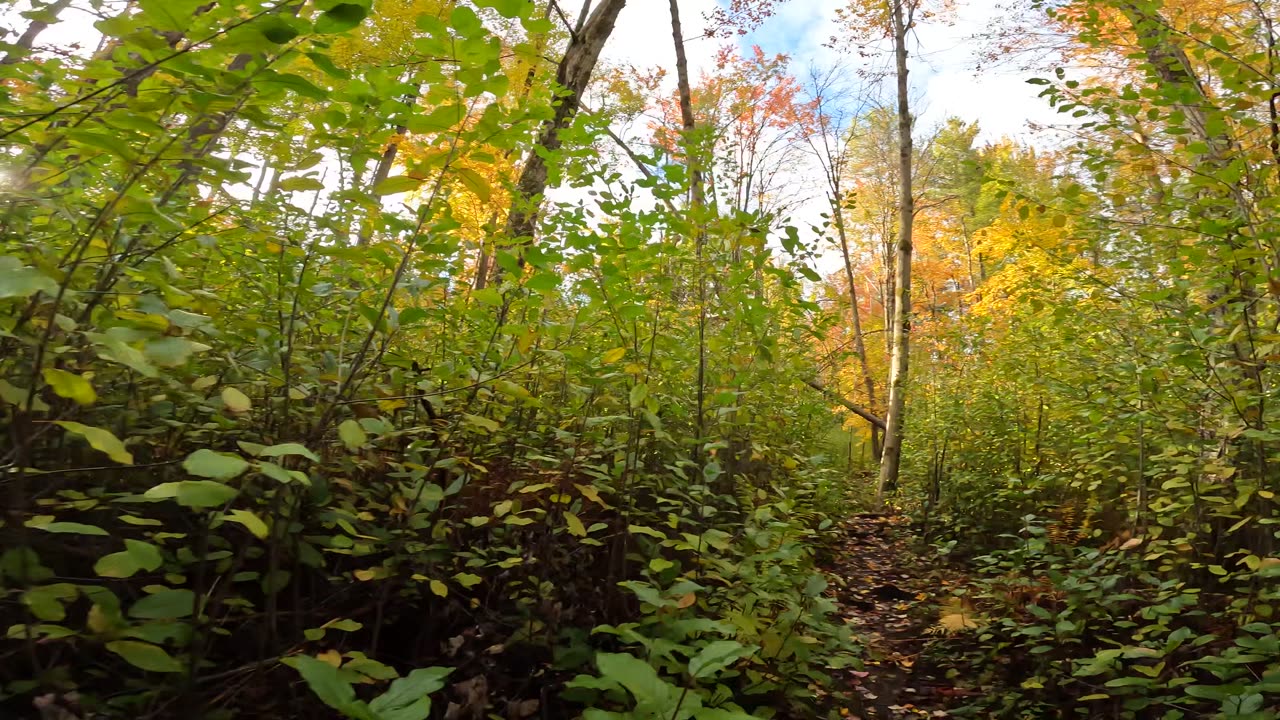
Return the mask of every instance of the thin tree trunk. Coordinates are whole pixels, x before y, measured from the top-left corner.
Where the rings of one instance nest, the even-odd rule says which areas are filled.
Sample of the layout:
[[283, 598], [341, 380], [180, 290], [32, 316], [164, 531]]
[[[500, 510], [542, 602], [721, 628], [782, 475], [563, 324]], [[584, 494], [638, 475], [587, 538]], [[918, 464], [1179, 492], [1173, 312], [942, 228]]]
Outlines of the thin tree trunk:
[[696, 152], [692, 145], [693, 140], [691, 135], [695, 129], [696, 122], [692, 106], [691, 87], [678, 7], [678, 0], [669, 0], [672, 23], [672, 32], [675, 49], [679, 100], [684, 138], [690, 175], [691, 202], [694, 207], [701, 207], [705, 201], [700, 168], [695, 156]]
[[876, 495], [876, 506], [883, 508], [886, 494], [896, 487], [899, 475], [903, 435], [903, 416], [908, 375], [911, 301], [911, 269], [914, 210], [912, 179], [912, 118], [910, 113], [906, 38], [911, 20], [910, 14], [904, 12], [903, 6], [907, 0], [891, 0], [893, 4], [891, 15], [896, 66], [899, 146], [899, 230], [896, 254], [896, 281], [891, 363], [888, 382], [889, 388], [885, 438]]
[[[851, 255], [840, 200], [840, 187], [839, 178], [833, 172], [831, 179], [833, 193], [832, 208], [841, 249], [851, 307], [851, 320], [855, 353], [859, 361], [863, 377], [863, 382], [867, 396], [867, 403], [870, 408], [875, 408], [875, 391], [874, 380], [869, 366], [861, 323], [858, 293], [852, 267]], [[874, 422], [871, 428], [872, 455], [879, 460], [881, 453], [880, 439]]]
[[[605, 43], [613, 30], [619, 13], [626, 4], [626, 0], [604, 0], [591, 14], [578, 33], [574, 34], [557, 69], [556, 82], [559, 89], [564, 89], [564, 95], [557, 103], [552, 117], [542, 123], [537, 144], [546, 153], [552, 153], [561, 147], [560, 133], [571, 123], [579, 108], [581, 99]], [[505, 236], [511, 243], [532, 242], [540, 203], [548, 182], [548, 169], [544, 152], [530, 152], [516, 185], [516, 192], [507, 220]]]
[[704, 431], [705, 407], [706, 345], [705, 338], [706, 322], [706, 281], [702, 262], [705, 237], [700, 221], [696, 216], [705, 204], [702, 176], [699, 165], [698, 153], [693, 136], [696, 126], [692, 105], [692, 97], [678, 5], [678, 0], [669, 0], [673, 41], [676, 57], [679, 103], [682, 121], [682, 132], [690, 178], [690, 204], [697, 222], [695, 234], [699, 313], [698, 324], [698, 363], [696, 375], [696, 430], [694, 462], [700, 466]]

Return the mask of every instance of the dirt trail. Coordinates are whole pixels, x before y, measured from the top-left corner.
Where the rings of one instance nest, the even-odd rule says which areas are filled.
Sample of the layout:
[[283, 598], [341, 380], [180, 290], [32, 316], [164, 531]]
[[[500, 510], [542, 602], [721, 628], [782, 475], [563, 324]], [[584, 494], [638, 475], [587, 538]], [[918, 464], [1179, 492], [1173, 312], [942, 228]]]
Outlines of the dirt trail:
[[937, 606], [946, 596], [948, 587], [959, 580], [936, 563], [911, 551], [904, 517], [865, 514], [852, 517], [840, 525], [843, 536], [827, 570], [834, 578], [829, 592], [854, 630], [867, 644], [865, 669], [840, 671], [850, 687], [852, 697], [846, 717], [856, 720], [889, 720], [901, 718], [949, 717], [948, 706], [956, 703], [957, 690], [946, 676], [946, 669], [930, 664], [921, 654], [938, 615]]

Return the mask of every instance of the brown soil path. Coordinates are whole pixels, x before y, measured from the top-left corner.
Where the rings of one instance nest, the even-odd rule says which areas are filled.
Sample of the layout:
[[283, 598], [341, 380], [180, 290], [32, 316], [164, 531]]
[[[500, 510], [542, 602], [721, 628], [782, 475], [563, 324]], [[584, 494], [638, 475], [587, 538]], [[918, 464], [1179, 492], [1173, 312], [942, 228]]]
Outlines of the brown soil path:
[[861, 514], [841, 523], [842, 537], [827, 569], [833, 579], [828, 593], [837, 603], [843, 616], [866, 645], [866, 666], [862, 671], [846, 670], [840, 672], [851, 688], [852, 699], [843, 715], [854, 720], [893, 720], [905, 718], [950, 718], [948, 707], [962, 703], [964, 691], [957, 690], [943, 668], [930, 663], [922, 653], [938, 621], [938, 606], [949, 596], [948, 589], [961, 581], [937, 560], [918, 555], [910, 548], [905, 516]]

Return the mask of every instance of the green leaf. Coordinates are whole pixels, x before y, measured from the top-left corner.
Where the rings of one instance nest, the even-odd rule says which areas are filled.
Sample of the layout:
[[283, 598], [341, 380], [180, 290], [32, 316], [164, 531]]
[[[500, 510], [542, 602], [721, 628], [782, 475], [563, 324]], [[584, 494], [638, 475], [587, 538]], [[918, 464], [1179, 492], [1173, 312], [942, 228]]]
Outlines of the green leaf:
[[194, 508], [214, 507], [222, 505], [234, 498], [238, 492], [236, 488], [208, 480], [163, 483], [148, 490], [143, 497], [158, 499], [173, 499], [181, 505]]
[[64, 370], [53, 368], [45, 368], [42, 372], [44, 379], [51, 387], [55, 393], [61, 397], [72, 400], [81, 405], [87, 406], [97, 401], [97, 395], [91, 383], [81, 376]]
[[82, 437], [95, 449], [105, 454], [115, 462], [131, 466], [134, 462], [132, 454], [125, 447], [123, 443], [108, 431], [100, 428], [88, 426], [79, 423], [67, 421], [56, 421], [56, 424], [70, 432]]
[[248, 531], [260, 540], [265, 540], [269, 533], [269, 529], [263, 520], [251, 511], [238, 509], [230, 512], [223, 516], [225, 520], [243, 525]]
[[224, 480], [235, 478], [249, 468], [249, 462], [238, 456], [226, 453], [221, 453], [206, 449], [200, 449], [190, 454], [182, 463], [184, 469], [189, 473], [196, 476]]
[[348, 449], [353, 451], [362, 447], [366, 444], [368, 439], [367, 435], [356, 420], [348, 419], [341, 423], [338, 427], [339, 438]]
[[162, 648], [148, 643], [129, 640], [120, 640], [107, 643], [106, 649], [120, 656], [127, 662], [134, 666], [147, 671], [166, 673], [183, 671], [181, 665]]
[[630, 407], [634, 409], [640, 407], [648, 396], [648, 386], [644, 383], [638, 383], [630, 389], [629, 398]]
[[[4, 403], [19, 406], [25, 406], [29, 395], [29, 389], [13, 385], [4, 380], [0, 379], [0, 400]], [[50, 408], [37, 394], [33, 399], [31, 410], [35, 412], [46, 412]]]
[[481, 583], [483, 580], [480, 576], [469, 573], [459, 573], [453, 576], [453, 578], [458, 584], [465, 588], [469, 589]]
[[309, 177], [291, 177], [279, 182], [278, 188], [286, 192], [309, 191], [318, 191], [324, 189], [324, 185], [318, 179]]
[[437, 579], [432, 579], [428, 582], [432, 593], [440, 597], [448, 597], [448, 588], [446, 584]]
[[578, 516], [571, 512], [566, 511], [564, 514], [570, 534], [579, 537], [584, 537], [588, 534], [584, 525]]
[[381, 720], [365, 703], [357, 699], [351, 683], [341, 677], [338, 668], [314, 657], [300, 656], [286, 658], [283, 662], [297, 670], [315, 695], [328, 706], [355, 720]]
[[268, 41], [277, 44], [285, 44], [299, 36], [301, 30], [278, 15], [263, 19], [256, 27]]
[[411, 177], [406, 175], [401, 175], [388, 178], [376, 184], [372, 189], [372, 193], [376, 195], [381, 196], [403, 193], [416, 189], [426, 181], [424, 179]]
[[48, 585], [33, 587], [23, 593], [22, 600], [36, 618], [44, 621], [57, 622], [66, 618], [66, 611], [63, 601], [71, 600], [77, 597], [79, 593], [78, 588], [72, 583], [55, 583]]
[[644, 661], [626, 653], [598, 653], [595, 659], [602, 677], [626, 688], [637, 701], [637, 715], [667, 715], [675, 706], [677, 699], [681, 694], [680, 689], [660, 678], [654, 668]]
[[339, 3], [324, 11], [315, 23], [315, 31], [319, 34], [333, 34], [345, 32], [358, 26], [368, 15], [368, 9], [365, 5], [356, 3]]
[[495, 10], [504, 17], [510, 19], [514, 19], [528, 16], [532, 4], [526, 0], [480, 0], [476, 4], [480, 7], [487, 7]]
[[275, 88], [291, 91], [303, 97], [314, 100], [321, 101], [328, 100], [329, 92], [300, 76], [288, 73], [278, 73], [268, 70], [263, 72], [255, 78], [254, 84], [269, 90]]
[[310, 480], [306, 474], [295, 470], [288, 470], [274, 463], [264, 460], [257, 463], [258, 470], [264, 475], [284, 484], [296, 482], [306, 485], [310, 485]]
[[708, 678], [723, 670], [741, 658], [752, 654], [755, 649], [732, 640], [722, 640], [709, 643], [695, 656], [689, 661], [688, 672], [691, 677], [698, 679]]
[[22, 265], [16, 257], [8, 256], [0, 256], [0, 299], [11, 298], [26, 298], [38, 292], [43, 292], [51, 296], [57, 294], [59, 284], [35, 268]]
[[486, 203], [490, 201], [492, 194], [492, 190], [487, 180], [477, 172], [468, 168], [460, 167], [455, 169], [455, 172], [466, 188], [476, 195], [479, 200]]
[[43, 525], [35, 526], [28, 523], [27, 527], [34, 527], [43, 531], [53, 533], [90, 535], [101, 536], [109, 536], [109, 533], [101, 528], [96, 526], [72, 522], [54, 522]]
[[388, 690], [370, 703], [369, 708], [380, 720], [423, 720], [429, 716], [431, 708], [430, 694], [441, 690], [445, 685], [445, 678], [452, 672], [451, 668], [432, 667], [413, 670], [405, 677], [393, 681]]
[[267, 447], [260, 450], [257, 455], [267, 457], [277, 457], [293, 455], [304, 457], [315, 462], [319, 462], [320, 458], [304, 446], [298, 443], [284, 443]]
[[146, 619], [174, 619], [187, 617], [193, 614], [196, 595], [193, 591], [185, 589], [165, 589], [144, 597], [133, 604], [127, 613], [130, 617]]
[[156, 340], [147, 342], [144, 346], [143, 353], [146, 358], [156, 365], [162, 367], [176, 367], [186, 363], [192, 354], [208, 351], [212, 347], [201, 343], [197, 343], [181, 337], [166, 337]]
[[335, 65], [331, 58], [320, 53], [314, 52], [307, 52], [306, 55], [313, 63], [316, 67], [329, 76], [341, 79], [350, 79], [350, 73], [342, 69]]
[[241, 413], [249, 411], [252, 405], [249, 397], [239, 390], [233, 387], [225, 387], [221, 392], [221, 397], [226, 408], [233, 413]]
[[98, 576], [112, 578], [127, 578], [140, 571], [152, 572], [163, 564], [163, 558], [159, 548], [148, 543], [130, 539], [125, 539], [126, 550], [104, 556], [95, 563], [94, 570]]
[[488, 432], [496, 432], [500, 429], [500, 425], [496, 422], [490, 419], [481, 416], [463, 413], [463, 419], [465, 422]]

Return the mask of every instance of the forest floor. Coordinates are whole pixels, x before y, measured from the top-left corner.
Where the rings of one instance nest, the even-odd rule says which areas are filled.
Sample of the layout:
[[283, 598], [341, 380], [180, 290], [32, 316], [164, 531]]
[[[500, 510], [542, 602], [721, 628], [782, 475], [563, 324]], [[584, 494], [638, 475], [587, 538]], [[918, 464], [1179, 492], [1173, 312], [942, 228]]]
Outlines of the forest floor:
[[841, 671], [852, 698], [842, 715], [853, 720], [892, 720], [906, 718], [950, 718], [947, 707], [963, 703], [964, 692], [947, 676], [948, 668], [932, 663], [923, 651], [937, 625], [939, 604], [948, 596], [948, 589], [963, 582], [963, 576], [947, 569], [939, 559], [921, 555], [912, 549], [905, 516], [861, 514], [845, 521], [841, 525], [842, 535], [826, 568], [833, 581], [828, 592], [838, 605], [839, 611], [865, 644], [865, 669]]

